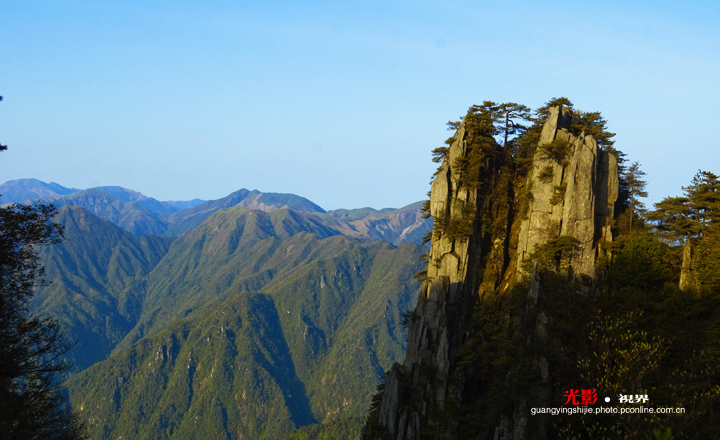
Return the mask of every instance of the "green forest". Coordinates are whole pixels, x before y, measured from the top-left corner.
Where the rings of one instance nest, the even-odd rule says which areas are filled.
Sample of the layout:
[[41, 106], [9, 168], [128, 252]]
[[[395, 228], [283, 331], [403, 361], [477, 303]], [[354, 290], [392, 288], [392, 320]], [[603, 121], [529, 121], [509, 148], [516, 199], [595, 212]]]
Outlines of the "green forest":
[[[47, 381], [66, 379], [63, 399], [54, 390], [52, 404], [67, 399], [90, 438], [202, 438], [210, 432], [214, 438], [281, 438], [302, 426], [301, 439], [323, 430], [324, 422], [331, 432], [358, 435], [376, 382], [393, 362], [402, 359], [406, 334], [399, 322], [401, 313], [414, 305], [417, 286], [411, 276], [419, 269], [422, 246], [413, 242], [395, 246], [386, 241], [361, 240], [338, 233], [332, 212], [323, 218], [285, 208], [267, 212], [238, 207], [217, 209], [198, 226], [180, 237], [138, 236], [92, 214], [80, 206], [66, 206], [56, 210], [45, 208], [43, 217], [31, 216], [27, 223], [47, 226], [51, 216], [61, 234], [53, 243], [27, 243], [23, 250], [33, 267], [26, 267], [22, 314], [52, 317], [50, 329], [63, 335], [50, 357], [64, 357]], [[381, 220], [371, 215], [407, 215], [403, 212], [339, 212], [357, 226]], [[0, 211], [11, 219], [29, 208], [14, 204]], [[18, 270], [5, 264], [3, 270]], [[6, 285], [2, 295], [11, 293]], [[36, 438], [52, 438], [42, 433]]]

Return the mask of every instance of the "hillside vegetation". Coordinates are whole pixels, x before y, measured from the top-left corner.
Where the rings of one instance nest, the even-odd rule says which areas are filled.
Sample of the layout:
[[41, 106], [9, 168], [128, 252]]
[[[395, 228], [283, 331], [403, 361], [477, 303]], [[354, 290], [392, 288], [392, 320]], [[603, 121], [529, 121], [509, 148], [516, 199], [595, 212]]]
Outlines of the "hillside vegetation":
[[93, 438], [203, 438], [199, 433], [212, 433], [212, 438], [280, 438], [299, 427], [329, 422], [357, 433], [377, 380], [404, 352], [406, 334], [400, 316], [415, 303], [417, 284], [411, 277], [419, 268], [420, 245], [408, 243], [396, 247], [384, 241], [362, 241], [342, 235], [318, 221], [286, 208], [265, 212], [237, 206], [212, 213], [201, 225], [179, 237], [136, 236], [74, 205], [61, 208], [56, 220], [65, 227], [66, 240], [62, 244], [40, 250], [50, 284], [37, 292], [34, 308], [62, 320], [77, 345], [67, 354], [75, 364], [75, 373], [67, 383], [71, 402], [89, 428]]

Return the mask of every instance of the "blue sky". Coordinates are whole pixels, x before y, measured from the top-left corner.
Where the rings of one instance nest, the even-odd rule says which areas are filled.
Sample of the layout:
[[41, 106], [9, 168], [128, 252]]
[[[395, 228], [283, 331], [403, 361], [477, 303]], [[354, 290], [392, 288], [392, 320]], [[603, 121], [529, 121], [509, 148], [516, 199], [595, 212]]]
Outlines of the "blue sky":
[[215, 199], [241, 188], [300, 194], [327, 209], [402, 206], [424, 198], [435, 166], [429, 153], [447, 138], [446, 121], [458, 119], [472, 105], [486, 100], [521, 103], [536, 108], [556, 96], [568, 96], [579, 110], [603, 112], [617, 145], [633, 161], [640, 161], [649, 181], [650, 203], [680, 192], [699, 169], [720, 173], [720, 156], [716, 140], [720, 117], [720, 2], [595, 2], [365, 1], [361, 2], [215, 1], [4, 1], [0, 3], [0, 96], [0, 142], [10, 148], [0, 155], [0, 181], [31, 177], [80, 188], [104, 185], [121, 185], [162, 200]]

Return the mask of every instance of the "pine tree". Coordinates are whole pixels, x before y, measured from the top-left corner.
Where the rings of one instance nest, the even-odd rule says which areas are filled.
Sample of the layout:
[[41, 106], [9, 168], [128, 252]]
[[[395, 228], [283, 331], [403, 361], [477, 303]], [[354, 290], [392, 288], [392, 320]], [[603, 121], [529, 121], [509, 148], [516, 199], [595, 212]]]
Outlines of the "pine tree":
[[691, 182], [690, 186], [682, 188], [688, 196], [690, 208], [698, 235], [696, 241], [689, 243], [695, 247], [685, 249], [692, 258], [692, 275], [696, 281], [697, 287], [706, 289], [716, 287], [720, 284], [720, 235], [720, 181], [717, 175], [710, 172], [699, 170]]
[[570, 131], [577, 135], [583, 132], [587, 135], [591, 135], [596, 141], [598, 145], [604, 148], [612, 147], [615, 141], [611, 139], [616, 134], [608, 132], [606, 126], [607, 122], [602, 116], [600, 112], [582, 112], [578, 117], [574, 116], [570, 127]]
[[669, 197], [654, 205], [656, 209], [648, 214], [648, 219], [655, 221], [655, 226], [659, 232], [674, 241], [680, 242], [683, 246], [683, 258], [680, 282], [681, 290], [695, 289], [699, 287], [694, 268], [696, 264], [694, 260], [695, 248], [698, 240], [702, 237], [706, 237], [709, 230], [720, 222], [720, 178], [713, 173], [699, 170], [693, 179], [690, 186], [683, 188], [685, 195], [681, 197]]
[[62, 357], [72, 347], [58, 322], [46, 317], [32, 316], [29, 304], [34, 288], [44, 271], [35, 247], [59, 242], [63, 237], [62, 228], [51, 220], [56, 211], [52, 205], [14, 205], [0, 209], [0, 439], [45, 440], [72, 440], [85, 438], [84, 429], [63, 399], [61, 392], [61, 375], [71, 367]]
[[684, 243], [690, 239], [696, 239], [705, 233], [711, 223], [720, 221], [720, 178], [713, 173], [699, 170], [688, 187], [683, 187], [684, 197], [668, 197], [655, 205], [655, 210], [649, 213], [649, 219], [656, 221], [656, 227], [663, 232], [670, 233], [675, 239]]
[[491, 101], [484, 101], [482, 105], [472, 105], [464, 119], [466, 132], [465, 145], [468, 152], [464, 157], [459, 157], [454, 165], [460, 174], [461, 186], [467, 188], [476, 188], [480, 183], [480, 168], [492, 157], [500, 153], [500, 147], [494, 137], [500, 133], [496, 123], [499, 106]]
[[642, 219], [647, 212], [644, 203], [637, 199], [649, 197], [645, 188], [648, 183], [641, 178], [646, 175], [640, 168], [640, 162], [633, 162], [623, 175], [625, 180], [629, 194], [630, 211], [629, 220], [629, 233], [632, 233], [632, 228], [633, 218]]
[[519, 135], [523, 134], [527, 130], [527, 126], [523, 125], [520, 121], [531, 122], [531, 110], [529, 107], [515, 103], [505, 103], [498, 106], [495, 116], [499, 126], [499, 130], [503, 135], [504, 140], [503, 144], [503, 148], [507, 147], [508, 141], [510, 136]]
[[568, 107], [571, 111], [573, 108], [573, 104], [569, 99], [564, 97], [558, 98], [553, 98], [535, 111], [538, 122], [545, 122], [549, 116], [550, 108], [555, 107], [559, 107], [559, 110], [562, 112], [563, 107]]
[[71, 367], [62, 358], [72, 345], [66, 341], [62, 328], [57, 322], [49, 318], [32, 316], [29, 305], [33, 287], [43, 271], [34, 247], [58, 242], [62, 236], [61, 228], [50, 221], [56, 210], [50, 205], [40, 205], [28, 206], [16, 205], [0, 209], [0, 438], [23, 439], [83, 439], [82, 428], [65, 404], [60, 392], [61, 375]]
[[718, 176], [711, 172], [699, 170], [697, 174], [694, 176], [690, 186], [683, 188], [689, 199], [694, 221], [698, 223], [698, 230], [702, 233], [709, 227], [710, 223], [720, 221], [720, 180]]

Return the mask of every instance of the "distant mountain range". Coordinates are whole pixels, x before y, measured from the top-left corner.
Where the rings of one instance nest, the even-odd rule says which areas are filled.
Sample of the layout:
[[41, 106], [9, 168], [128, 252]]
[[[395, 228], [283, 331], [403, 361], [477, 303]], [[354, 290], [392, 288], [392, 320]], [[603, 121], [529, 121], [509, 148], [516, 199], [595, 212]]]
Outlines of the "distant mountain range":
[[79, 206], [99, 217], [127, 230], [136, 236], [153, 235], [170, 237], [180, 235], [196, 227], [217, 211], [235, 206], [266, 212], [288, 208], [305, 221], [324, 227], [329, 235], [343, 235], [368, 240], [384, 240], [397, 245], [406, 242], [419, 243], [432, 227], [431, 220], [424, 219], [420, 213], [421, 202], [398, 209], [389, 208], [378, 210], [368, 208], [327, 211], [309, 200], [293, 194], [265, 193], [255, 190], [242, 189], [218, 200], [205, 201], [197, 199], [189, 201], [159, 201], [132, 190], [116, 186], [105, 186], [82, 190], [64, 187], [56, 183], [46, 183], [33, 178], [10, 181], [0, 185], [1, 203], [27, 203], [34, 200], [42, 200], [60, 206]]
[[[68, 188], [54, 182], [46, 183], [34, 178], [8, 181], [0, 185], [1, 203], [25, 203], [37, 200], [55, 199], [84, 191], [76, 188]], [[135, 191], [117, 186], [102, 186], [102, 187], [91, 188], [107, 194], [123, 202], [136, 202], [155, 213], [172, 213], [199, 205], [206, 201], [198, 199], [187, 201], [170, 201], [162, 202]]]
[[420, 202], [398, 209], [363, 209], [327, 211], [301, 196], [242, 189], [220, 199], [211, 201], [163, 202], [122, 187], [102, 187], [80, 190], [30, 179], [0, 184], [3, 202], [49, 201], [59, 207], [55, 221], [65, 226], [65, 242], [39, 248], [48, 284], [39, 286], [31, 306], [36, 313], [58, 318], [75, 344], [68, 357], [75, 367], [67, 385], [70, 402], [87, 425], [93, 439], [137, 438], [144, 439], [243, 438], [272, 439], [357, 438], [376, 384], [387, 369], [404, 355], [406, 333], [401, 316], [417, 302], [417, 283], [412, 276], [421, 269], [420, 255], [427, 250], [418, 244], [433, 225], [420, 214]]

